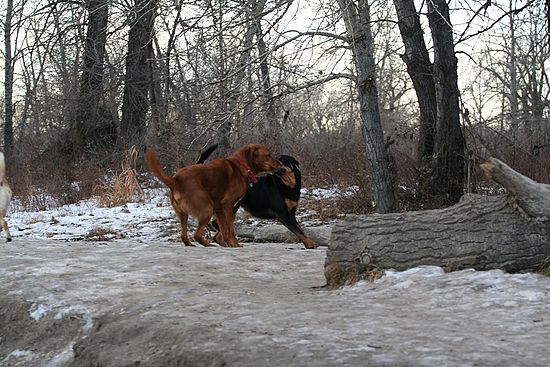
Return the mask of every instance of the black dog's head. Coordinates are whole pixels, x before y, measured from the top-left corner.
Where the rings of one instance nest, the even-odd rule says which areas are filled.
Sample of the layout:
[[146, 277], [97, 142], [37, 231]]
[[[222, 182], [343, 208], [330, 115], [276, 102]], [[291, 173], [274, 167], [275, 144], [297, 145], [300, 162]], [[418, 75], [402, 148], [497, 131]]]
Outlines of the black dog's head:
[[282, 155], [277, 158], [282, 163], [283, 167], [276, 172], [275, 171], [275, 176], [280, 179], [283, 185], [288, 189], [295, 190], [299, 193], [301, 186], [301, 172], [299, 168], [299, 162], [293, 157], [289, 155]]
[[278, 160], [285, 166], [290, 168], [294, 171], [298, 170], [299, 172], [299, 163], [293, 156], [287, 155], [282, 155], [278, 157]]
[[274, 174], [280, 177], [287, 175], [291, 175], [296, 176], [294, 175], [302, 176], [299, 167], [299, 163], [293, 156], [287, 155], [282, 155], [277, 158], [282, 164], [281, 168], [274, 172]]

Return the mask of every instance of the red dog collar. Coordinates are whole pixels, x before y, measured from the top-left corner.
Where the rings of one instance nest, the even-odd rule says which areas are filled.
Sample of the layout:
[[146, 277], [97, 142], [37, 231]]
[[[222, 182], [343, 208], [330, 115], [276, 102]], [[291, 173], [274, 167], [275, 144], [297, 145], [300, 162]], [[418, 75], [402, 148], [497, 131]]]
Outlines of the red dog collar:
[[239, 165], [244, 169], [245, 169], [250, 181], [252, 187], [252, 184], [256, 184], [258, 181], [257, 177], [254, 174], [246, 164], [240, 157], [236, 156], [235, 157], [235, 158]]

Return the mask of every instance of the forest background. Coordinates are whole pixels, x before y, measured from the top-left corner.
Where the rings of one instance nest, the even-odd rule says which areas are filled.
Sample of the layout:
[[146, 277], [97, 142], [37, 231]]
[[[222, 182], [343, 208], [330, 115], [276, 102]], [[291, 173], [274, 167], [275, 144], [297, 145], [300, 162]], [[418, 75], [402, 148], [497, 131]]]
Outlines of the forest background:
[[144, 171], [141, 159], [127, 159], [147, 145], [154, 147], [169, 172], [194, 161], [199, 150], [212, 143], [220, 143], [218, 155], [227, 154], [243, 144], [255, 142], [268, 145], [275, 153], [295, 155], [300, 161], [306, 186], [355, 186], [355, 195], [342, 203], [341, 212], [384, 212], [440, 207], [455, 204], [464, 192], [487, 192], [477, 165], [492, 155], [539, 182], [550, 183], [550, 138], [548, 1], [492, 0], [481, 1], [345, 0], [332, 1], [276, 0], [7, 0], [0, 5], [4, 44], [1, 52], [4, 75], [3, 114], [4, 151], [8, 162], [8, 176], [13, 190], [31, 206], [52, 205], [36, 198], [47, 193], [59, 205], [77, 201], [99, 192], [109, 172], [112, 178], [125, 169]]

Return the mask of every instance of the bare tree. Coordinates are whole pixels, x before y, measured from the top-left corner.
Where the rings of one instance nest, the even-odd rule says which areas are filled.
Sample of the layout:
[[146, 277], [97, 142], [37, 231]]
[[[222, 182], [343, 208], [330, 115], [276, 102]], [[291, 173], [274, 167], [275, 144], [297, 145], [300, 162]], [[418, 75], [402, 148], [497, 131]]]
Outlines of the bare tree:
[[12, 31], [13, 5], [13, 0], [7, 0], [6, 7], [6, 12], [4, 24], [4, 47], [5, 51], [4, 58], [4, 72], [5, 70], [4, 84], [4, 152], [7, 158], [10, 158], [14, 147], [13, 124], [13, 114], [14, 116], [13, 105], [14, 61], [12, 55], [12, 41], [11, 43]]
[[152, 47], [152, 35], [157, 5], [157, 0], [135, 0], [131, 13], [130, 26], [128, 37], [128, 47], [125, 65], [126, 69], [122, 110], [122, 116], [119, 139], [117, 144], [119, 148], [125, 149], [130, 146], [143, 144], [146, 130], [146, 114], [149, 108], [149, 100], [148, 95], [150, 83], [150, 69], [149, 65]]
[[424, 33], [421, 27], [420, 19], [413, 0], [394, 0], [395, 7], [397, 12], [398, 22], [399, 28], [405, 48], [405, 52], [400, 56], [407, 66], [407, 70], [413, 83], [418, 102], [420, 114], [418, 145], [417, 155], [419, 160], [424, 163], [429, 162], [433, 154], [435, 135], [436, 111], [436, 95], [434, 82], [432, 65], [424, 39]]
[[[532, 2], [528, 7], [515, 8], [515, 3], [506, 1], [495, 5], [494, 13], [498, 17], [491, 33], [485, 33], [481, 38], [483, 48], [475, 57], [479, 78], [474, 78], [471, 88], [476, 92], [466, 89], [465, 98], [470, 106], [474, 105], [475, 114], [470, 116], [471, 124], [470, 132], [474, 140], [480, 144], [479, 154], [487, 150], [505, 160], [516, 168], [536, 179], [545, 180], [547, 170], [544, 157], [550, 152], [550, 125], [548, 115], [548, 107], [550, 103], [550, 85], [545, 63], [549, 56], [547, 22], [540, 22], [546, 11], [541, 1]], [[487, 105], [500, 107], [496, 114], [494, 109], [486, 108]]]
[[366, 141], [367, 153], [373, 176], [373, 190], [376, 202], [376, 212], [381, 213], [397, 212], [399, 208], [396, 191], [396, 179], [392, 157], [386, 148], [380, 117], [376, 79], [376, 73], [373, 48], [374, 42], [371, 31], [369, 5], [367, 0], [359, 0], [357, 4], [350, 0], [337, 0], [342, 13], [353, 54], [357, 76], [357, 85], [360, 103], [364, 137]]
[[[359, 147], [368, 146], [348, 168], [351, 175], [333, 175], [363, 188], [371, 183], [379, 211], [397, 210], [392, 155], [400, 155], [396, 163], [403, 182], [416, 183], [412, 161], [414, 141], [410, 132], [417, 130], [416, 119], [420, 116], [419, 162], [431, 169], [426, 181], [428, 201], [434, 194], [451, 203], [461, 192], [461, 146], [456, 79], [456, 59], [447, 7], [439, 0], [429, 0], [427, 13], [434, 49], [424, 42], [419, 13], [411, 0], [395, 0], [398, 23], [387, 0], [370, 3], [365, 0], [353, 0], [296, 2], [291, 0], [132, 0], [128, 5], [104, 0], [19, 1], [10, 0], [1, 3], [2, 21], [14, 6], [12, 20], [2, 24], [4, 29], [13, 28], [4, 32], [4, 128], [6, 150], [14, 139], [16, 151], [22, 141], [40, 152], [63, 144], [72, 133], [79, 149], [61, 151], [75, 162], [76, 154], [104, 154], [111, 144], [123, 148], [147, 140], [171, 155], [166, 161], [176, 166], [189, 163], [197, 149], [214, 140], [221, 140], [226, 150], [249, 141], [265, 142], [281, 152], [293, 153], [304, 162], [304, 172], [312, 172], [312, 181], [337, 183], [328, 176], [334, 162], [348, 162]], [[483, 58], [473, 54], [472, 76], [481, 67], [484, 85], [474, 82], [476, 110], [486, 127], [484, 145], [501, 152], [522, 151], [530, 157], [544, 156], [550, 140], [548, 118], [547, 31], [538, 20], [545, 16], [543, 0], [530, 1], [519, 9], [508, 9], [510, 0], [487, 1], [475, 15], [485, 22], [487, 34], [504, 34], [496, 44], [483, 35], [479, 41], [488, 45]], [[474, 22], [454, 42], [462, 42], [480, 31]], [[504, 10], [504, 14], [482, 11], [489, 6]], [[396, 41], [398, 24], [405, 47]], [[419, 103], [411, 103], [411, 84]], [[400, 63], [396, 50], [402, 49], [404, 64]], [[309, 7], [306, 23], [300, 11]], [[500, 141], [507, 141], [507, 148], [497, 148]], [[407, 142], [398, 137], [407, 132]], [[113, 142], [115, 127], [120, 133]], [[470, 94], [462, 101], [474, 101]], [[405, 66], [411, 77], [404, 77]]]
[[106, 117], [106, 112], [101, 100], [104, 93], [103, 86], [104, 62], [107, 34], [108, 0], [87, 0], [86, 5], [88, 15], [87, 30], [84, 50], [80, 88], [77, 105], [75, 133], [76, 137], [75, 142], [77, 150], [87, 153], [103, 153], [106, 148], [112, 148], [116, 138], [116, 126], [113, 120]]
[[448, 205], [456, 203], [463, 194], [464, 168], [464, 153], [465, 143], [460, 124], [459, 115], [460, 111], [457, 69], [457, 60], [454, 49], [453, 31], [449, 16], [449, 10], [446, 1], [428, 0], [428, 17], [434, 48], [434, 64], [430, 62], [429, 55], [425, 44], [418, 14], [412, 0], [394, 0], [399, 22], [399, 27], [405, 47], [405, 53], [402, 57], [413, 82], [420, 110], [420, 131], [418, 153], [419, 164], [429, 166], [429, 170], [423, 170], [419, 178], [423, 191], [439, 203], [435, 205]]
[[432, 162], [433, 168], [431, 187], [432, 191], [444, 204], [453, 204], [458, 202], [464, 191], [464, 162], [465, 142], [460, 123], [460, 112], [457, 67], [457, 60], [454, 49], [453, 30], [449, 17], [449, 9], [446, 0], [428, 0], [428, 18], [434, 44], [434, 81], [436, 92], [436, 100], [437, 108], [434, 153]]

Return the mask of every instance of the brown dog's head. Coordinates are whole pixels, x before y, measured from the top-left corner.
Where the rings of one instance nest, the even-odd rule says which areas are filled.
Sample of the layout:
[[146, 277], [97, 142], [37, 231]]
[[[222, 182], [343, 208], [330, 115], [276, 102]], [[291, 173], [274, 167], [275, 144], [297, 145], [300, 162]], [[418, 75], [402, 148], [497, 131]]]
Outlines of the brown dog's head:
[[269, 148], [259, 144], [251, 144], [243, 147], [236, 152], [236, 154], [243, 158], [250, 168], [250, 169], [254, 174], [258, 174], [264, 172], [269, 172], [274, 171], [282, 167], [282, 164], [277, 159], [273, 158], [269, 149]]

